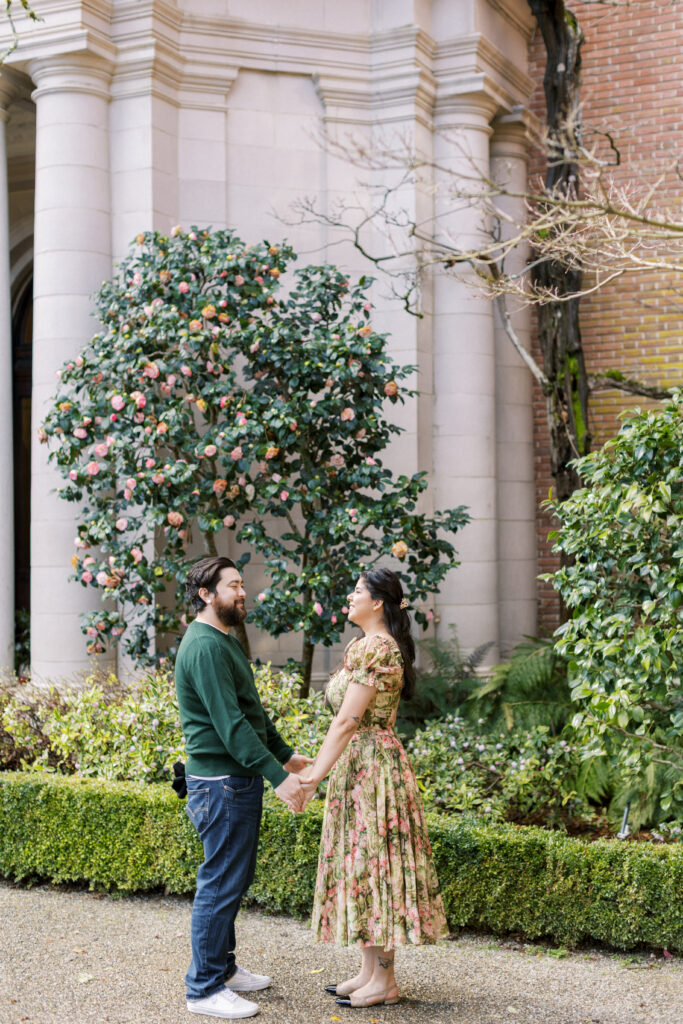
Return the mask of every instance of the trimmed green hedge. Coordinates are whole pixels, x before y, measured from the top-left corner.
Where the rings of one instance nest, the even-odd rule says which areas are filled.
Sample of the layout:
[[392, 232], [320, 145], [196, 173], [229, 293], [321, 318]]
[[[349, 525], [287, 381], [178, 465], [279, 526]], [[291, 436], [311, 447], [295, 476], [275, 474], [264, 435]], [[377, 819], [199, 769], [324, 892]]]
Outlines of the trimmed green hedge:
[[[429, 822], [437, 869], [451, 927], [481, 928], [496, 934], [515, 933], [573, 946], [590, 939], [624, 950], [642, 944], [683, 953], [683, 846], [653, 846], [644, 843], [584, 842], [538, 828], [481, 825], [445, 816], [431, 816]], [[25, 773], [0, 773], [0, 874], [18, 880], [40, 877], [55, 882], [86, 881], [93, 887], [124, 891], [141, 891], [163, 886], [171, 893], [192, 893], [202, 849], [183, 808], [170, 787]], [[310, 910], [315, 879], [322, 807], [314, 802], [303, 816], [292, 816], [273, 796], [266, 800], [257, 875], [250, 894], [256, 902], [271, 910], [302, 916]]]

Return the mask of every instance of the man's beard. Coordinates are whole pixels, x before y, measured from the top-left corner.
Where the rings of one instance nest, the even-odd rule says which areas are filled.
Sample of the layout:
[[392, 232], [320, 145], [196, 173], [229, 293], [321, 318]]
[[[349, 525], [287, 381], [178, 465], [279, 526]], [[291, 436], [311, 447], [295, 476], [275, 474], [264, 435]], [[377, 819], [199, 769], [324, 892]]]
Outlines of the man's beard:
[[243, 622], [247, 616], [247, 612], [243, 601], [236, 601], [230, 604], [214, 601], [213, 606], [215, 613], [223, 626], [227, 627], [236, 626]]

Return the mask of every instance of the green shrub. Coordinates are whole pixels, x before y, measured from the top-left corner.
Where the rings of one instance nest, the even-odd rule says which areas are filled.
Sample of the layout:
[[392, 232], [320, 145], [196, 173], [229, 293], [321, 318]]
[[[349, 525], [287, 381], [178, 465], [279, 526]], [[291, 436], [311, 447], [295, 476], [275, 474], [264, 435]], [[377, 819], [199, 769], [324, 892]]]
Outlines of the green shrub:
[[[435, 860], [451, 928], [482, 928], [499, 935], [511, 932], [572, 946], [591, 939], [623, 950], [643, 945], [683, 952], [683, 847], [599, 840], [590, 844], [536, 828], [483, 825], [467, 819], [441, 815], [428, 818]], [[2, 773], [0, 777], [0, 874], [19, 881], [41, 878], [56, 882], [88, 882], [91, 887], [132, 892], [164, 887], [171, 893], [192, 893], [202, 849], [180, 802], [169, 787], [40, 774]], [[249, 895], [269, 910], [299, 915], [309, 912], [314, 891], [322, 809], [315, 800], [304, 815], [292, 816], [271, 793], [266, 798], [257, 875]]]

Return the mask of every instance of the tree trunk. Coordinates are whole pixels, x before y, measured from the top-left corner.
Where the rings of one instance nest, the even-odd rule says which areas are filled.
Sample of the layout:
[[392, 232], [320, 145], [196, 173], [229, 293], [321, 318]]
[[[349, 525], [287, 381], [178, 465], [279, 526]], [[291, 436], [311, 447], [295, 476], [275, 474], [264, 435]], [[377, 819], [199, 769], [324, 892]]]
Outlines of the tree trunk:
[[[243, 621], [235, 626], [231, 627], [235, 636], [241, 645], [247, 658], [251, 661], [251, 655], [249, 638]], [[206, 554], [210, 556], [217, 556], [218, 553], [213, 533], [202, 533], [203, 544]]]
[[[590, 451], [590, 434], [588, 424], [588, 386], [579, 321], [579, 301], [578, 296], [538, 306], [538, 324], [544, 371], [550, 382], [545, 390], [551, 450], [551, 467], [558, 499], [565, 500], [580, 484], [579, 475], [568, 463]], [[581, 140], [580, 82], [582, 33], [574, 16], [566, 9], [562, 0], [527, 0], [544, 39], [546, 54], [544, 82], [547, 129], [547, 166], [545, 184], [547, 191], [571, 196], [578, 194], [578, 152]], [[534, 269], [534, 280], [542, 290], [550, 290], [563, 297], [574, 295], [581, 289], [582, 275], [580, 268], [568, 266], [561, 261], [545, 260]]]
[[309, 641], [308, 634], [304, 633], [301, 660], [302, 682], [300, 689], [299, 696], [304, 698], [309, 696], [314, 648], [314, 644]]

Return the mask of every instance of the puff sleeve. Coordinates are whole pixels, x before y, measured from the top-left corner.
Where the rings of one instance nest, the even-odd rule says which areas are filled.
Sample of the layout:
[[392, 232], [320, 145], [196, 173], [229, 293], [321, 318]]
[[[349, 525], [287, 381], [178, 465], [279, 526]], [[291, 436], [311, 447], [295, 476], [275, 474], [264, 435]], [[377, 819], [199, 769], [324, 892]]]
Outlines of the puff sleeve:
[[373, 636], [355, 641], [347, 650], [345, 658], [345, 668], [349, 675], [349, 681], [362, 685], [373, 686], [378, 691], [382, 691], [393, 682], [397, 674], [402, 674], [402, 661], [400, 653], [395, 643], [382, 636]]

